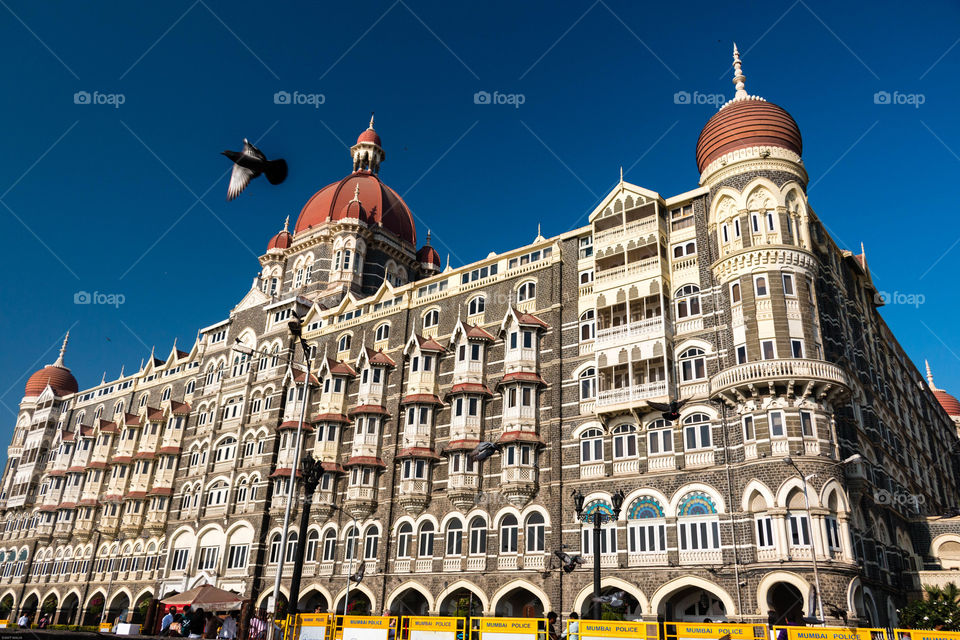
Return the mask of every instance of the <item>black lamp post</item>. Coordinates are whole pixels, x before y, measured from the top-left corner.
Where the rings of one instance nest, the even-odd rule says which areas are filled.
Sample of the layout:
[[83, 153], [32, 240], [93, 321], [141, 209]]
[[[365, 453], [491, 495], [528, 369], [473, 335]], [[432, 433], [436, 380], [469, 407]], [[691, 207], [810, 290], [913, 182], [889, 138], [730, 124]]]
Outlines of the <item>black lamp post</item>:
[[299, 598], [310, 513], [312, 502], [315, 492], [323, 473], [322, 463], [314, 458], [308, 452], [301, 461], [300, 468], [301, 478], [304, 488], [305, 496], [301, 511], [298, 543], [296, 547], [290, 589], [289, 614], [296, 615], [299, 611]]
[[585, 497], [578, 488], [573, 494], [577, 518], [585, 523], [593, 523], [594, 586], [593, 615], [595, 620], [601, 620], [601, 564], [600, 551], [602, 528], [604, 524], [618, 520], [625, 497], [622, 489], [614, 493], [611, 497], [613, 514], [607, 513], [598, 508], [589, 513], [584, 513], [584, 503]]

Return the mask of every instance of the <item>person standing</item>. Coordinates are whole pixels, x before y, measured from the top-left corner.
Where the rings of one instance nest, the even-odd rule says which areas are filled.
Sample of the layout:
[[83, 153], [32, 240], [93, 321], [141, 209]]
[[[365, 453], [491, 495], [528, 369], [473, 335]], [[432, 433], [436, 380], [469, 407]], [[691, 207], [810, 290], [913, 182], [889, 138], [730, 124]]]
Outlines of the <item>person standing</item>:
[[29, 617], [24, 612], [18, 620], [18, 627], [21, 629], [27, 629], [29, 626]]
[[161, 636], [166, 636], [169, 632], [170, 626], [174, 620], [174, 616], [176, 612], [176, 607], [171, 607], [168, 608], [165, 616], [162, 618], [160, 631], [159, 634]]
[[560, 636], [561, 640], [579, 640], [579, 615], [575, 612], [571, 612], [568, 617], [568, 627]]
[[235, 640], [237, 633], [237, 623], [233, 612], [229, 612], [222, 618], [223, 622], [219, 632], [219, 637], [223, 640]]
[[200, 638], [203, 636], [206, 620], [204, 611], [202, 607], [198, 607], [193, 613], [190, 620], [189, 631], [188, 637], [195, 639]]
[[547, 634], [548, 640], [559, 640], [559, 635], [557, 629], [558, 614], [554, 611], [550, 611], [547, 615]]

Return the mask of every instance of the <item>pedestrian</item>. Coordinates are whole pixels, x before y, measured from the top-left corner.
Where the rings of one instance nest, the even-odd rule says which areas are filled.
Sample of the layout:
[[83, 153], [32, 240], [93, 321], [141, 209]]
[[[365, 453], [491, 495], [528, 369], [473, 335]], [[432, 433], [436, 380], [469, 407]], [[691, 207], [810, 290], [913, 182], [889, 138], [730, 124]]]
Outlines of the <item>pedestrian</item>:
[[171, 606], [163, 617], [161, 622], [161, 626], [159, 634], [161, 636], [167, 636], [170, 631], [170, 626], [174, 621], [177, 607]]
[[575, 612], [571, 612], [568, 617], [568, 627], [560, 636], [561, 640], [579, 640], [579, 615]]
[[558, 615], [554, 610], [547, 613], [547, 632], [548, 640], [559, 640], [559, 634], [557, 630], [557, 623]]
[[223, 640], [235, 640], [237, 633], [237, 624], [234, 612], [228, 612], [222, 619], [222, 624], [219, 633], [219, 637]]
[[206, 620], [205, 613], [202, 607], [198, 607], [193, 613], [190, 621], [188, 637], [195, 639], [203, 637]]
[[264, 637], [265, 629], [265, 624], [261, 617], [262, 613], [259, 613], [251, 617], [250, 622], [250, 629], [249, 636], [250, 640], [260, 640]]
[[21, 629], [25, 629], [29, 628], [30, 620], [26, 613], [22, 613], [18, 620], [18, 627]]
[[203, 638], [210, 640], [216, 640], [221, 623], [220, 618], [212, 612], [207, 612], [204, 627]]
[[196, 615], [189, 605], [184, 608], [180, 623], [180, 633], [181, 637], [185, 637], [189, 636], [191, 623], [194, 616]]
[[41, 629], [45, 629], [48, 625], [49, 623], [49, 619], [47, 614], [43, 614], [45, 615], [42, 615], [38, 623], [38, 627]]

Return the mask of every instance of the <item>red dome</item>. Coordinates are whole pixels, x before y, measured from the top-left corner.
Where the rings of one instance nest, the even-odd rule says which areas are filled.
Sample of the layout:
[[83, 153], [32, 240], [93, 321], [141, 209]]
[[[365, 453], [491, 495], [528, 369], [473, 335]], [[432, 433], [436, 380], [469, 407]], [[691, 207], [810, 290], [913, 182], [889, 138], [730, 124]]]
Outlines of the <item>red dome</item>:
[[369, 225], [379, 224], [403, 240], [416, 246], [416, 231], [412, 214], [403, 199], [393, 190], [381, 182], [377, 176], [367, 171], [357, 171], [339, 181], [326, 186], [313, 195], [303, 208], [297, 220], [294, 233], [298, 234], [329, 220], [339, 220], [353, 213], [358, 211], [347, 206], [354, 197], [356, 186], [359, 185], [359, 199], [363, 216], [362, 220]]
[[52, 365], [48, 365], [31, 375], [25, 386], [25, 397], [38, 397], [49, 383], [58, 398], [78, 391], [78, 383], [69, 370], [63, 367]]
[[960, 417], [960, 402], [953, 396], [947, 392], [941, 389], [932, 389], [933, 393], [940, 404], [946, 412], [946, 413], [952, 417]]
[[293, 236], [288, 230], [284, 230], [272, 237], [268, 244], [268, 251], [272, 249], [288, 249], [291, 245], [293, 240]]
[[380, 137], [372, 127], [365, 130], [358, 136], [357, 143], [358, 144], [365, 142], [369, 142], [377, 145], [378, 146], [382, 146]]
[[357, 200], [352, 200], [345, 204], [336, 217], [332, 219], [339, 220], [349, 218], [353, 218], [369, 224], [368, 215], [361, 202]]
[[438, 253], [433, 247], [428, 244], [421, 248], [417, 253], [417, 261], [423, 264], [428, 264], [439, 268], [441, 265], [440, 257]]
[[755, 97], [750, 97], [735, 100], [725, 105], [706, 123], [698, 139], [696, 150], [696, 159], [698, 168], [701, 173], [713, 161], [729, 152], [756, 146], [775, 146], [792, 151], [799, 156], [802, 150], [802, 140], [799, 128], [787, 111], [776, 105]]

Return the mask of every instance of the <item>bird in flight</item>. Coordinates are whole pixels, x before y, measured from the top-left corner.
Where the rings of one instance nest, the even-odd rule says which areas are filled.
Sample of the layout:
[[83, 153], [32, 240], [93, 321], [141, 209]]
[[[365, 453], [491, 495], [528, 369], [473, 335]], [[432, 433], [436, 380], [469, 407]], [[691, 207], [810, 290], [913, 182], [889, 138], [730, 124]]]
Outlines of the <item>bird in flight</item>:
[[264, 174], [270, 183], [276, 185], [281, 183], [286, 179], [288, 171], [286, 161], [282, 159], [268, 160], [262, 152], [244, 137], [244, 146], [241, 152], [226, 150], [221, 153], [227, 157], [234, 163], [228, 188], [227, 200], [230, 201], [236, 198], [247, 186], [252, 179]]

